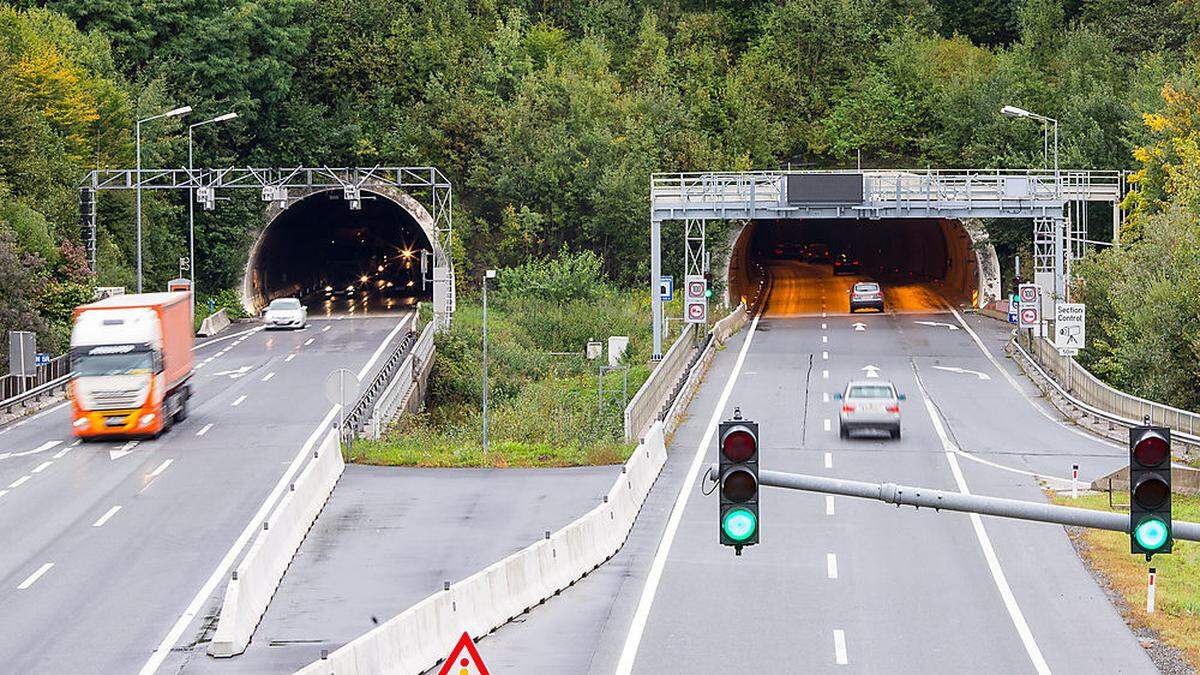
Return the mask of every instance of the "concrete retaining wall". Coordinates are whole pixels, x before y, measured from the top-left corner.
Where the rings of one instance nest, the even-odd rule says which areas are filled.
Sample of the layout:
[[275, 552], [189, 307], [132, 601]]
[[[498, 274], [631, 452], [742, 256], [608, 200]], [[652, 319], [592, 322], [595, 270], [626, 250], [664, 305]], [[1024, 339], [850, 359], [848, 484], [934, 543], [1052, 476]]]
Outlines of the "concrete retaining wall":
[[242, 653], [248, 645], [291, 561], [329, 497], [344, 467], [337, 431], [330, 431], [297, 479], [272, 512], [235, 572], [227, 587], [216, 631], [207, 651], [212, 656], [227, 657]]
[[578, 580], [614, 555], [623, 544], [644, 501], [667, 459], [662, 423], [655, 422], [625, 466], [602, 503], [567, 526], [441, 592], [436, 593], [318, 661], [297, 672], [307, 675], [369, 675], [387, 673], [420, 673], [432, 667], [449, 652], [464, 631], [478, 639]]

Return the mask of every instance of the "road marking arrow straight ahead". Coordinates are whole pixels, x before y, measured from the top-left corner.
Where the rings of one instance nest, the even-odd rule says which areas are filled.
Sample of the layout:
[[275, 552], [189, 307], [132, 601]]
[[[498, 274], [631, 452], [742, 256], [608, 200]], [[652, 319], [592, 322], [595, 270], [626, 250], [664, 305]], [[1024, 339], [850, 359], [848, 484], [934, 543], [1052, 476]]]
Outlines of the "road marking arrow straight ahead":
[[251, 370], [251, 366], [243, 366], [237, 369], [224, 371], [215, 373], [216, 376], [226, 375], [233, 379], [236, 379], [244, 375]]
[[990, 376], [983, 372], [957, 367], [933, 366], [933, 368], [944, 371], [960, 374], [973, 374], [980, 380], [991, 380]]
[[874, 365], [868, 365], [860, 369], [867, 372], [866, 378], [877, 378], [880, 369]]
[[856, 332], [865, 331], [866, 325], [861, 322], [857, 322], [852, 324]]
[[138, 445], [139, 441], [130, 441], [118, 449], [109, 451], [110, 459], [114, 460], [132, 453], [130, 452]]
[[913, 323], [934, 327], [945, 327], [953, 331], [959, 330], [958, 326], [948, 323], [942, 322], [924, 321], [918, 320]]

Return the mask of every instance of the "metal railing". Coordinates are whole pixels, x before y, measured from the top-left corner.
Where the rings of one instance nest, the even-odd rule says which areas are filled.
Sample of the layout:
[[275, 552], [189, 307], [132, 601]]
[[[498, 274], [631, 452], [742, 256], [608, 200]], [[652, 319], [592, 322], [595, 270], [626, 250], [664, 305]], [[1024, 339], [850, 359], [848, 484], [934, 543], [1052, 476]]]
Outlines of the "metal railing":
[[63, 354], [51, 360], [47, 365], [37, 366], [35, 375], [31, 376], [6, 375], [0, 378], [0, 415], [8, 414], [15, 409], [52, 392], [57, 388], [65, 386], [70, 378], [70, 364], [69, 355]]
[[626, 442], [633, 442], [639, 439], [658, 417], [662, 403], [669, 391], [692, 358], [695, 342], [695, 324], [687, 324], [657, 366], [626, 406], [624, 413], [624, 429]]
[[368, 438], [377, 439], [381, 436], [387, 425], [395, 418], [397, 411], [410, 397], [414, 388], [431, 362], [434, 354], [434, 324], [430, 323], [422, 331], [389, 383], [371, 406], [363, 427], [363, 435]]
[[375, 376], [363, 391], [350, 411], [345, 415], [343, 425], [339, 431], [342, 442], [348, 444], [364, 429], [375, 402], [385, 389], [389, 386], [408, 353], [416, 341], [418, 334], [410, 328]]
[[1101, 381], [1070, 357], [1060, 355], [1047, 339], [1022, 336], [1014, 340], [1015, 346], [1029, 361], [1033, 363], [1060, 393], [1091, 414], [1127, 426], [1140, 425], [1148, 415], [1152, 424], [1170, 427], [1175, 435], [1191, 443], [1200, 443], [1200, 414], [1170, 406], [1132, 395], [1114, 388]]

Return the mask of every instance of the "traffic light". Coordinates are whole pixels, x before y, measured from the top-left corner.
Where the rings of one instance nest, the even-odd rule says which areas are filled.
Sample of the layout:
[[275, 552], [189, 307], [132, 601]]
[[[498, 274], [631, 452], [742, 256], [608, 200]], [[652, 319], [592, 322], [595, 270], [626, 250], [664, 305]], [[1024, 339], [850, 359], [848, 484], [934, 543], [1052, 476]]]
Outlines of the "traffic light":
[[1170, 429], [1165, 427], [1139, 426], [1130, 429], [1130, 518], [1131, 552], [1145, 554], [1148, 561], [1154, 554], [1171, 552], [1173, 544], [1172, 536], [1171, 497], [1171, 450]]
[[758, 543], [759, 537], [758, 424], [752, 421], [743, 419], [739, 409], [735, 409], [733, 419], [720, 422], [718, 435], [719, 473], [719, 510], [720, 544], [735, 547], [736, 554], [740, 556], [742, 547]]
[[712, 273], [707, 271], [703, 274], [705, 282], [705, 299], [711, 299], [713, 295], [712, 278]]

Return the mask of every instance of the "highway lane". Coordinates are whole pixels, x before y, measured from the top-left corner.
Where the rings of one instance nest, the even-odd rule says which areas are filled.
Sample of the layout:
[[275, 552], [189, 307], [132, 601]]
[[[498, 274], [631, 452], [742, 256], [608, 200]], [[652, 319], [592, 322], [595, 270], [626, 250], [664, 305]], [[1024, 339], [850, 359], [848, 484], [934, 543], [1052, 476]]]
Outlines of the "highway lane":
[[[1062, 528], [953, 514], [897, 509], [873, 502], [765, 488], [762, 509], [762, 542], [739, 557], [717, 544], [715, 497], [701, 497], [698, 486], [688, 481], [687, 497], [640, 635], [636, 630], [639, 605], [686, 467], [695, 453], [744, 341], [752, 340], [720, 415], [727, 418], [735, 405], [762, 425], [763, 467], [864, 480], [885, 481], [1031, 499], [1043, 498], [1032, 472], [1068, 477], [1071, 462], [1102, 471], [1119, 463], [1122, 450], [1064, 427], [999, 371], [971, 335], [992, 348], [1001, 343], [1004, 325], [978, 317], [961, 324], [951, 311], [908, 305], [903, 313], [846, 315], [829, 307], [843, 281], [804, 270], [776, 269], [775, 294], [751, 339], [743, 332], [722, 352], [671, 449], [671, 463], [635, 527], [630, 548], [518, 624], [509, 624], [481, 643], [485, 658], [493, 653], [503, 672], [616, 672], [621, 652], [637, 643], [632, 672], [955, 672], [1154, 672], [1154, 667], [1076, 556]], [[838, 438], [836, 391], [871, 364], [905, 392], [903, 438]], [[828, 280], [825, 309], [820, 308], [821, 288], [785, 282], [803, 277]], [[702, 447], [706, 462], [715, 461], [714, 442]], [[987, 378], [937, 367], [975, 369]]]
[[[320, 388], [326, 373], [337, 367], [363, 368], [387, 338], [398, 339], [397, 318], [314, 321], [307, 330], [294, 332], [258, 331], [200, 348], [191, 417], [159, 439], [136, 443], [93, 443], [71, 446], [68, 408], [57, 409], [0, 435], [4, 448], [35, 448], [55, 440], [61, 443], [39, 454], [0, 459], [0, 477], [5, 486], [27, 478], [0, 498], [0, 529], [13, 534], [0, 551], [0, 616], [6, 629], [0, 633], [0, 656], [9, 672], [87, 673], [138, 672], [250, 521], [330, 408]], [[190, 621], [182, 632], [184, 645], [195, 640], [202, 626]]]

